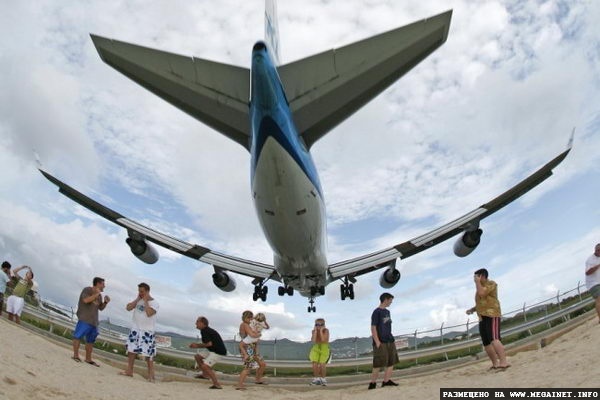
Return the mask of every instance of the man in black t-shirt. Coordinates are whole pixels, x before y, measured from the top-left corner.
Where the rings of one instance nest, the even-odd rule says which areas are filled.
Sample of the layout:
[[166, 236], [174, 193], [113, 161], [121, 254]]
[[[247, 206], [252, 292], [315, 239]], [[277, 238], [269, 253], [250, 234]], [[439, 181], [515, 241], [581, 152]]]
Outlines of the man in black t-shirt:
[[204, 317], [202, 316], [197, 318], [196, 323], [196, 327], [200, 330], [202, 343], [193, 343], [188, 347], [193, 348], [203, 349], [203, 351], [199, 351], [194, 357], [199, 367], [202, 371], [202, 375], [210, 378], [213, 384], [209, 389], [222, 389], [212, 368], [212, 366], [220, 360], [220, 357], [226, 355], [227, 351], [223, 341], [219, 333], [215, 330], [209, 327], [209, 321]]
[[387, 309], [392, 303], [394, 296], [389, 293], [383, 293], [380, 297], [380, 304], [373, 312], [371, 318], [371, 330], [373, 342], [373, 367], [371, 379], [368, 388], [370, 390], [376, 388], [376, 381], [379, 375], [380, 369], [385, 368], [382, 387], [389, 386], [399, 386], [390, 379], [393, 371], [394, 364], [398, 363], [399, 360], [395, 346], [395, 339], [392, 333], [392, 322], [389, 310]]

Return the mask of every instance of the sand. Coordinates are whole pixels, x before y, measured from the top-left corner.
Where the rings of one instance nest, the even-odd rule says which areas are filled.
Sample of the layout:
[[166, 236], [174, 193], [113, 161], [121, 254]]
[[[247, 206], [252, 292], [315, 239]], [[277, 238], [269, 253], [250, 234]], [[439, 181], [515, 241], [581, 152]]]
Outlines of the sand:
[[[276, 378], [271, 378], [271, 386], [253, 385], [250, 377], [247, 392], [236, 391], [229, 381], [223, 383], [223, 390], [209, 390], [209, 382], [201, 380], [150, 383], [137, 373], [131, 378], [118, 375], [120, 368], [110, 365], [109, 361], [99, 357], [100, 368], [72, 361], [69, 347], [55, 342], [8, 321], [4, 313], [0, 320], [0, 399], [166, 399], [217, 398], [226, 400], [241, 399], [256, 396], [268, 399], [377, 399], [382, 397], [409, 399], [439, 399], [439, 387], [456, 388], [531, 387], [544, 388], [591, 388], [600, 386], [597, 363], [600, 358], [600, 327], [596, 317], [590, 316], [584, 323], [555, 340], [549, 345], [539, 349], [520, 352], [509, 358], [513, 366], [503, 371], [490, 371], [487, 360], [436, 372], [423, 376], [394, 378], [401, 386], [380, 388], [368, 391], [365, 384], [340, 388], [307, 387], [302, 389], [276, 386]], [[140, 367], [144, 362], [135, 361]]]

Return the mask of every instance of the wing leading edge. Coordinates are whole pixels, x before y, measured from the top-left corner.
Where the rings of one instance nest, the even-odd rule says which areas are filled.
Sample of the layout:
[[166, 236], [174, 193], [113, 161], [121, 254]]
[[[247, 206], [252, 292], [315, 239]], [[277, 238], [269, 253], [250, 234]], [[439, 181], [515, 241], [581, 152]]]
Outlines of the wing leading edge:
[[481, 220], [494, 213], [515, 200], [551, 176], [554, 168], [561, 163], [571, 150], [570, 144], [568, 148], [535, 172], [499, 196], [464, 215], [450, 222], [420, 236], [386, 249], [333, 264], [329, 266], [329, 273], [334, 280], [348, 276], [358, 276], [384, 267], [397, 258], [404, 259], [436, 245], [464, 231], [472, 226], [477, 226]]
[[197, 244], [192, 244], [157, 231], [130, 219], [114, 211], [90, 198], [46, 172], [40, 169], [40, 173], [59, 188], [59, 192], [91, 211], [116, 224], [126, 229], [130, 235], [134, 233], [156, 244], [183, 255], [212, 265], [218, 268], [254, 278], [265, 279], [269, 278], [279, 281], [274, 266], [223, 254]]

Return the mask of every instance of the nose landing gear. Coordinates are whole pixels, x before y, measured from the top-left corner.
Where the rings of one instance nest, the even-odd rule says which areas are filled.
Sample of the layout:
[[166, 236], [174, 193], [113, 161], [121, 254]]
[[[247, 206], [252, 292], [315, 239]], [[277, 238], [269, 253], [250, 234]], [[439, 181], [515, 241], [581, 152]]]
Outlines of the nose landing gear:
[[314, 305], [314, 301], [315, 303], [314, 297], [310, 297], [309, 300], [309, 307], [308, 305], [307, 310], [310, 314], [310, 312], [316, 312], [316, 307]]

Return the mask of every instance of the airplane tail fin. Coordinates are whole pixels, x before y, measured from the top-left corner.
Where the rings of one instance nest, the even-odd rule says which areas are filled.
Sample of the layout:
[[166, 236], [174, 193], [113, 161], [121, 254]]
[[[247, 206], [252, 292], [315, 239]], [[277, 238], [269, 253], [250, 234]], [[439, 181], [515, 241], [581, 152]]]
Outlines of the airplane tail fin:
[[265, 41], [267, 45], [267, 48], [277, 66], [280, 64], [279, 49], [279, 34], [277, 17], [277, 13], [276, 0], [265, 0]]

